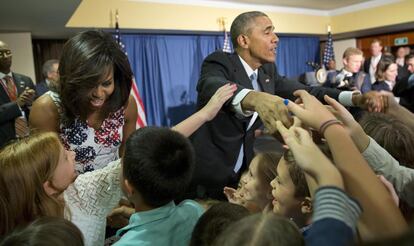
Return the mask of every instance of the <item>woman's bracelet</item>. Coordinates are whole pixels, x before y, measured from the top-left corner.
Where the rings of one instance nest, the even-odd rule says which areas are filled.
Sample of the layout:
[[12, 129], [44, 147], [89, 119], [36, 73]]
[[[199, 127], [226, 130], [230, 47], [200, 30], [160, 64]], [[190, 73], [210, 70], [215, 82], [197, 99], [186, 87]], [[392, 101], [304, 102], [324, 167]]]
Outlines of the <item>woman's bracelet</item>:
[[336, 119], [332, 119], [330, 120], [329, 120], [325, 122], [321, 125], [319, 129], [319, 134], [320, 132], [321, 136], [324, 136], [324, 133], [328, 127], [332, 125], [337, 124], [343, 125], [344, 124], [340, 121]]

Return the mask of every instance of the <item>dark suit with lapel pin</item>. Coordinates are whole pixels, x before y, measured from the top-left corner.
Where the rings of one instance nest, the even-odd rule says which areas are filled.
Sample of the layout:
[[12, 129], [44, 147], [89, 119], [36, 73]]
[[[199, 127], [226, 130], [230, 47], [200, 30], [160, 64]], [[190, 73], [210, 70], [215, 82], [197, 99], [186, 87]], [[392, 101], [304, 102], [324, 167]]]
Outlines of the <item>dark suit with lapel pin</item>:
[[[250, 121], [251, 117], [239, 118], [233, 111], [231, 102], [236, 94], [245, 88], [253, 89], [251, 82], [240, 60], [239, 56], [235, 53], [229, 54], [219, 51], [211, 54], [204, 60], [200, 77], [197, 87], [198, 95], [197, 105], [199, 109], [206, 104], [216, 91], [221, 86], [228, 82], [233, 82], [237, 84], [238, 88], [232, 98], [228, 100], [222, 109], [212, 121], [206, 123], [201, 127], [191, 136], [191, 140], [194, 146], [196, 154], [196, 165], [190, 192], [188, 196], [196, 196], [200, 197], [205, 196], [216, 198], [222, 198], [223, 187], [227, 185], [235, 185], [238, 181], [239, 176], [242, 171], [246, 169], [253, 157], [254, 132], [262, 125], [262, 121], [258, 118], [249, 130], [245, 131]], [[294, 100], [293, 92], [299, 89], [303, 89], [308, 91], [322, 101], [325, 94], [337, 99], [340, 91], [334, 89], [319, 87], [308, 87], [298, 82], [289, 80], [279, 75], [275, 63], [268, 63], [258, 68], [258, 83], [262, 91], [282, 97]], [[244, 163], [241, 171], [237, 173], [233, 171], [242, 143], [244, 144]]]
[[[0, 148], [4, 146], [6, 143], [15, 138], [16, 135], [15, 130], [14, 122], [16, 118], [22, 115], [16, 101], [12, 102], [9, 97], [7, 93], [1, 85], [0, 88]], [[33, 89], [35, 89], [33, 82], [30, 78], [24, 75], [16, 73], [11, 73], [17, 90], [17, 96], [23, 93], [26, 87]], [[25, 106], [22, 109], [25, 113], [26, 118], [28, 119], [30, 111], [29, 108]]]

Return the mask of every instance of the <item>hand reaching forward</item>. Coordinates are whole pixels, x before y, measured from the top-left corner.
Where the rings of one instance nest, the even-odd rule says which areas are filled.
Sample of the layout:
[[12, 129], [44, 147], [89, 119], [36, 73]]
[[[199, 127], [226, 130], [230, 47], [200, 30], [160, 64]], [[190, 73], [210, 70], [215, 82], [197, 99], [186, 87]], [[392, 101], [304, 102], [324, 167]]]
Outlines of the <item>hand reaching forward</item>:
[[225, 102], [232, 97], [237, 88], [236, 84], [232, 84], [228, 83], [219, 88], [204, 107], [200, 110], [201, 112], [204, 116], [206, 121], [209, 121], [213, 119], [217, 114], [222, 107]]
[[287, 106], [288, 110], [292, 112], [296, 116], [306, 125], [311, 127], [317, 130], [320, 129], [321, 125], [326, 122], [330, 120], [336, 119], [334, 115], [321, 103], [313, 96], [304, 90], [298, 90], [294, 92], [295, 96], [299, 97], [304, 106], [300, 106], [288, 100]]
[[272, 95], [265, 93], [260, 93], [261, 95], [260, 101], [255, 106], [255, 110], [258, 114], [267, 129], [267, 133], [273, 135], [277, 132], [276, 129], [276, 121], [281, 121], [286, 126], [291, 126], [292, 120], [289, 114], [287, 107], [283, 104], [283, 99], [277, 96]]
[[354, 105], [358, 106], [371, 112], [384, 112], [387, 110], [388, 106], [388, 102], [387, 98], [382, 95], [379, 92], [375, 91], [369, 91], [369, 92], [362, 94], [354, 95], [352, 99]]
[[294, 126], [287, 130], [279, 120], [276, 124], [279, 131], [284, 139], [285, 143], [288, 145], [294, 156], [296, 163], [306, 172], [315, 179], [319, 186], [334, 186], [343, 189], [343, 183], [342, 178], [338, 170], [332, 163], [318, 148], [307, 131], [302, 128]]
[[347, 109], [334, 99], [326, 95], [323, 97], [330, 107], [329, 109], [337, 118], [339, 120], [343, 123], [344, 128], [348, 131], [354, 143], [358, 149], [361, 153], [368, 147], [369, 143], [369, 138], [361, 127], [358, 122], [356, 122], [351, 113]]

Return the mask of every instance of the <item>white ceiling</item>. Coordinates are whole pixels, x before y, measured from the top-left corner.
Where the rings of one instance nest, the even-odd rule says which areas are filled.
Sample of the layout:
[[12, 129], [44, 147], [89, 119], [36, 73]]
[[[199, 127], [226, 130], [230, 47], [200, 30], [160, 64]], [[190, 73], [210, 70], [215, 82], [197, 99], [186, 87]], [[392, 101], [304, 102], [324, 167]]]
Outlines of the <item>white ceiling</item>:
[[[66, 38], [72, 35], [80, 29], [75, 29], [65, 28], [65, 25], [82, 0], [1, 0], [0, 7], [0, 32], [31, 32], [34, 38]], [[264, 8], [269, 10], [274, 7], [283, 7], [304, 9], [311, 11], [315, 11], [319, 14], [340, 10], [356, 4], [366, 4], [382, 2], [391, 2], [397, 0], [135, 0], [135, 1], [158, 2], [165, 2], [179, 4], [189, 4], [210, 3], [216, 6], [224, 8], [230, 4], [255, 6], [261, 10]], [[103, 5], [106, 0], [101, 0]]]
[[243, 3], [259, 5], [266, 5], [284, 7], [290, 7], [301, 8], [321, 10], [333, 10], [339, 8], [345, 7], [356, 4], [372, 1], [373, 0], [224, 0], [209, 0], [207, 1], [226, 2]]

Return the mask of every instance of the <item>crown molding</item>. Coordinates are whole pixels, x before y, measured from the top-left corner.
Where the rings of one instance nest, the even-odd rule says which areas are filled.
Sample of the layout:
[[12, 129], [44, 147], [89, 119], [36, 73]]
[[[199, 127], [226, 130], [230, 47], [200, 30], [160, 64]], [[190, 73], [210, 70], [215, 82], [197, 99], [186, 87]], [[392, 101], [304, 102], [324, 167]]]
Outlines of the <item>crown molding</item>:
[[362, 10], [372, 8], [395, 3], [403, 1], [401, 0], [373, 0], [368, 2], [360, 3], [332, 10], [322, 10], [305, 8], [287, 7], [278, 6], [272, 5], [266, 5], [246, 3], [240, 3], [225, 1], [196, 0], [195, 0], [126, 0], [132, 2], [158, 3], [163, 4], [189, 5], [198, 6], [218, 8], [234, 9], [238, 9], [255, 10], [266, 12], [276, 12], [298, 14], [302, 14], [318, 16], [335, 16]]

